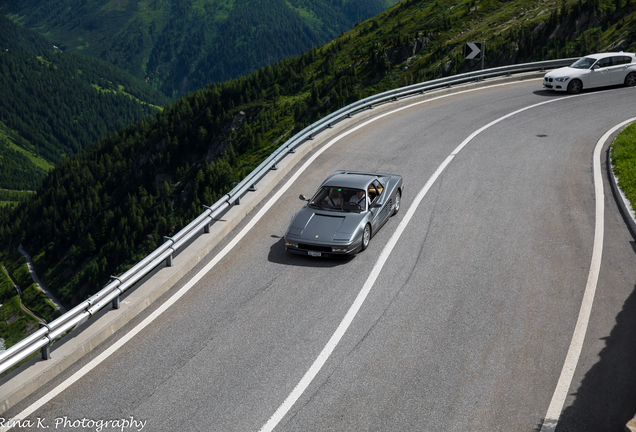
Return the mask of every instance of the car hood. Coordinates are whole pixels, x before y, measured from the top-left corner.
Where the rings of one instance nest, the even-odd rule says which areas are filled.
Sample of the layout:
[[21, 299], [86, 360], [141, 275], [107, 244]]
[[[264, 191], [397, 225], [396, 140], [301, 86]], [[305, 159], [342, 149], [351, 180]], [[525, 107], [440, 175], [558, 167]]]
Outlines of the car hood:
[[562, 68], [556, 69], [546, 74], [547, 77], [556, 78], [564, 77], [573, 75], [574, 74], [579, 74], [585, 70], [583, 69], [577, 69], [569, 67], [564, 67]]
[[347, 213], [322, 211], [305, 207], [295, 215], [287, 232], [288, 236], [298, 237], [305, 240], [319, 241], [350, 240], [363, 216], [359, 213], [351, 212]]

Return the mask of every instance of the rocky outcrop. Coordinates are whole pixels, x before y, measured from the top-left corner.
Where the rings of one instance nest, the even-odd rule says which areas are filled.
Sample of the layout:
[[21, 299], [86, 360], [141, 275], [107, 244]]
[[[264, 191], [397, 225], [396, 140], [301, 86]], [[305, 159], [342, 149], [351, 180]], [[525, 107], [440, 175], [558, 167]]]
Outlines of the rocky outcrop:
[[384, 56], [389, 63], [394, 64], [399, 64], [405, 61], [414, 56], [418, 53], [425, 47], [429, 40], [427, 37], [420, 37], [412, 43], [399, 46], [400, 47], [389, 48], [384, 51]]

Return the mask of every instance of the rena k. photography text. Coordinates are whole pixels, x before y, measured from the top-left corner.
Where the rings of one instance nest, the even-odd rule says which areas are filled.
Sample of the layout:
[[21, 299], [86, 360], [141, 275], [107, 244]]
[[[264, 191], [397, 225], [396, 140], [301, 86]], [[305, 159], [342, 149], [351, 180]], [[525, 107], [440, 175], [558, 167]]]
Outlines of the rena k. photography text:
[[58, 430], [75, 430], [73, 429], [93, 430], [97, 432], [118, 430], [122, 432], [127, 431], [132, 431], [141, 432], [144, 428], [146, 424], [147, 420], [137, 420], [132, 416], [125, 419], [97, 419], [99, 420], [85, 418], [79, 419], [69, 419], [67, 416], [54, 418], [52, 421], [45, 418], [27, 419], [10, 419], [0, 418], [0, 429], [5, 430], [9, 428], [49, 429]]

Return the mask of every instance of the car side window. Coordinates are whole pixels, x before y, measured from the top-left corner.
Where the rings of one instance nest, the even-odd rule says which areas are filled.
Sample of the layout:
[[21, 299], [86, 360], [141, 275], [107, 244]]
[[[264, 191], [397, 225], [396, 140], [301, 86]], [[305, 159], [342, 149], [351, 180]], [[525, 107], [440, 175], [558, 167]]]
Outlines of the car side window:
[[383, 187], [381, 183], [377, 180], [374, 180], [373, 183], [377, 191], [378, 195], [381, 195], [383, 191]]
[[607, 57], [599, 60], [597, 64], [600, 68], [604, 68], [607, 67], [612, 66], [612, 57]]
[[368, 196], [371, 203], [375, 202], [376, 200], [379, 195], [374, 185], [372, 183], [368, 188]]
[[632, 61], [631, 57], [625, 56], [616, 56], [612, 58], [612, 63], [615, 67], [617, 65], [630, 64]]
[[383, 188], [381, 184], [376, 180], [375, 179], [372, 183], [368, 188], [369, 198], [372, 203], [376, 201], [378, 197], [382, 194]]

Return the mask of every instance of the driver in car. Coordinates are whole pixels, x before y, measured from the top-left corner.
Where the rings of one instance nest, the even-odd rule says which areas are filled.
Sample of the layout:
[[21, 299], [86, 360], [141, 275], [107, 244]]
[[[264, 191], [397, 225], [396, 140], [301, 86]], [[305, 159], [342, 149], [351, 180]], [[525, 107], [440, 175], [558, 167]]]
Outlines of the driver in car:
[[352, 195], [349, 201], [352, 205], [353, 204], [357, 205], [360, 210], [365, 211], [369, 202], [368, 198], [364, 191], [363, 190], [359, 190], [355, 193], [357, 194]]
[[332, 188], [329, 194], [322, 202], [325, 206], [326, 205], [337, 208], [337, 207], [341, 207], [341, 200], [338, 192], [336, 188]]

